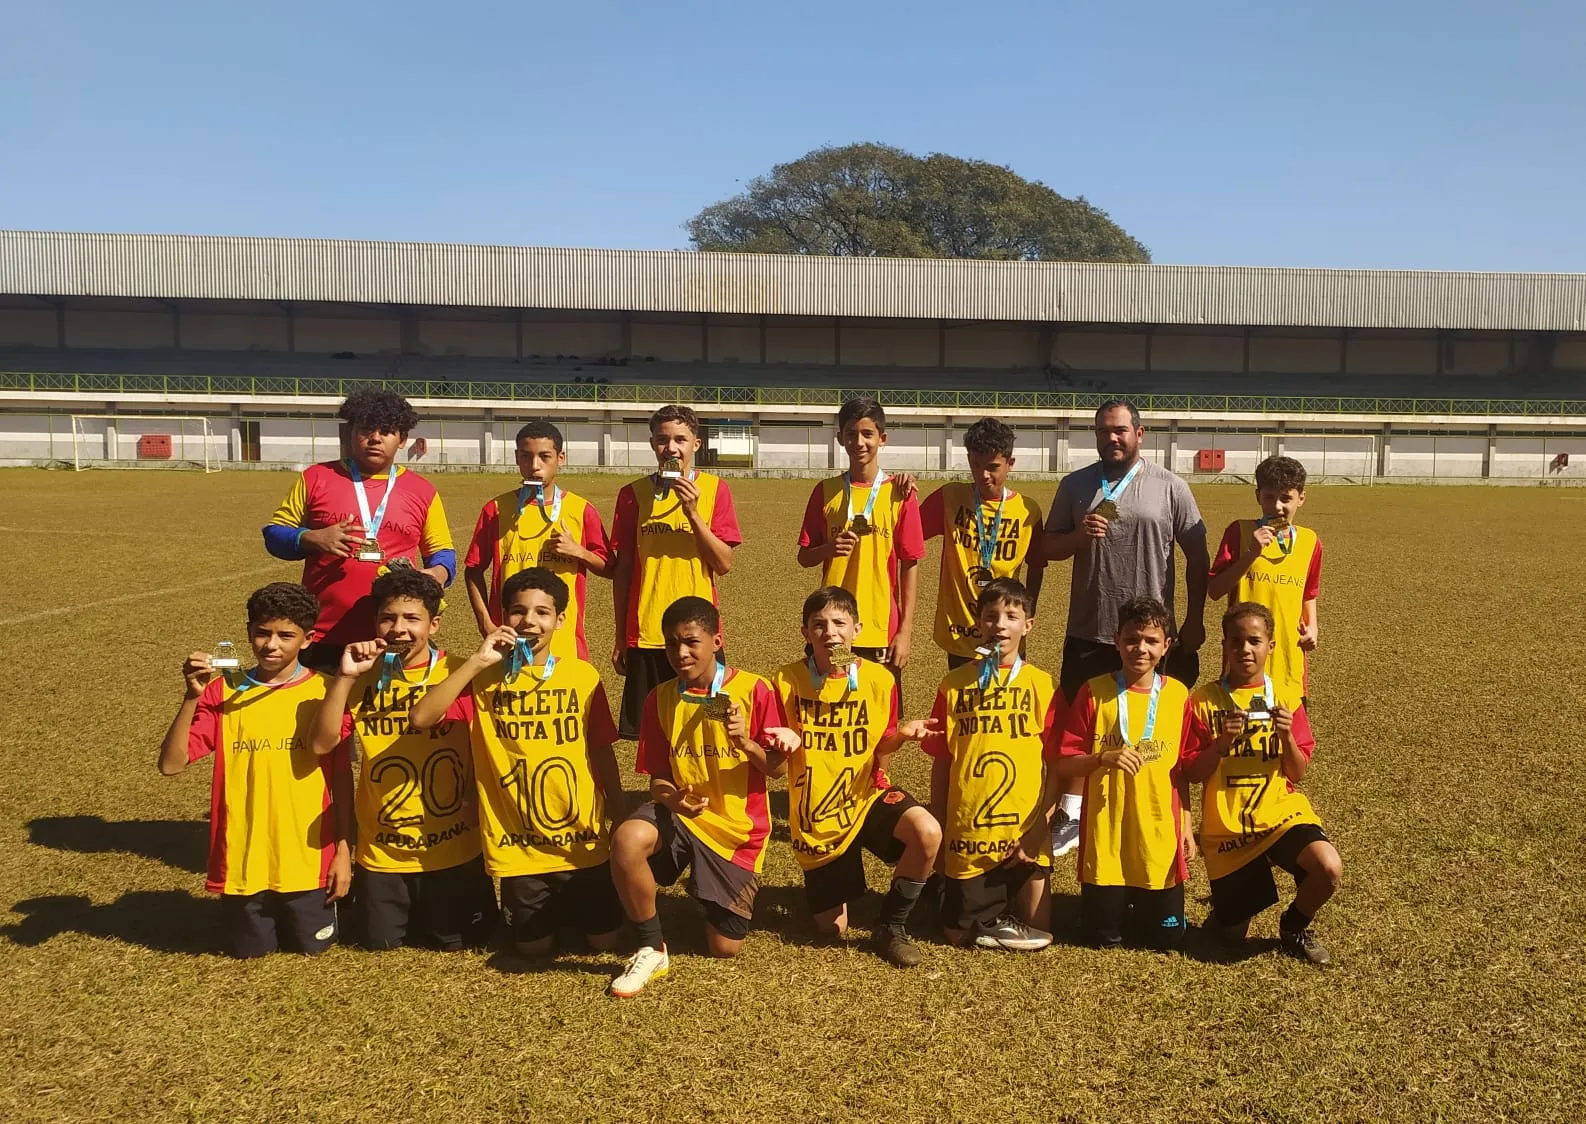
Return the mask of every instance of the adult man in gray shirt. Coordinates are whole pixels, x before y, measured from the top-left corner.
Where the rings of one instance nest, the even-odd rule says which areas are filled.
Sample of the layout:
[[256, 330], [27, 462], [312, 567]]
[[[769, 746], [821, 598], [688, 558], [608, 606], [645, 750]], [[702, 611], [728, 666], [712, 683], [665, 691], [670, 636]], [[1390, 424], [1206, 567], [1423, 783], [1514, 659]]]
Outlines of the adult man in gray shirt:
[[[1186, 561], [1187, 612], [1160, 670], [1193, 688], [1199, 675], [1199, 651], [1206, 639], [1203, 619], [1209, 563], [1205, 525], [1188, 485], [1170, 470], [1143, 460], [1139, 452], [1144, 432], [1137, 409], [1125, 399], [1105, 402], [1094, 417], [1099, 462], [1064, 477], [1046, 521], [1045, 550], [1049, 562], [1073, 558], [1069, 612], [1059, 684], [1069, 703], [1087, 679], [1118, 670], [1122, 664], [1114, 643], [1119, 608], [1134, 596], [1157, 598], [1171, 613], [1174, 603], [1173, 543], [1177, 543]], [[1077, 846], [1081, 783], [1062, 798], [1061, 815], [1054, 819], [1054, 852], [1063, 854]]]

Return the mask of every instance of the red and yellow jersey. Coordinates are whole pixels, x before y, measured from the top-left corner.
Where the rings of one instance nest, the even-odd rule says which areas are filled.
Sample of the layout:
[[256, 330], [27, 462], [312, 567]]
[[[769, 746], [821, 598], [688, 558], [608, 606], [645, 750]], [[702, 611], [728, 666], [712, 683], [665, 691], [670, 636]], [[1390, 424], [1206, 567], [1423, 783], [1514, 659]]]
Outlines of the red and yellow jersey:
[[[667, 779], [681, 788], [691, 785], [695, 794], [708, 799], [708, 806], [696, 816], [677, 816], [677, 822], [717, 854], [756, 875], [762, 872], [770, 823], [765, 776], [728, 738], [723, 720], [712, 719], [700, 704], [707, 692], [680, 694], [678, 681], [669, 681], [653, 689], [647, 698], [641, 722], [636, 771], [653, 778]], [[721, 689], [744, 712], [751, 740], [764, 745], [765, 729], [784, 724], [772, 686], [764, 678], [742, 670], [727, 670]]]
[[881, 740], [897, 732], [898, 694], [896, 679], [884, 666], [861, 659], [857, 665], [858, 688], [850, 691], [848, 674], [835, 672], [814, 683], [808, 660], [792, 661], [779, 670], [772, 682], [788, 727], [800, 733], [803, 745], [788, 758], [789, 822], [792, 846], [802, 870], [818, 868], [844, 853], [856, 837], [870, 809], [889, 784], [885, 773], [877, 766], [874, 755]]
[[[627, 647], [665, 648], [660, 622], [667, 607], [682, 596], [699, 596], [715, 602], [715, 575], [701, 558], [692, 527], [674, 490], [667, 486], [663, 495], [660, 478], [652, 474], [626, 485], [617, 496], [610, 551], [635, 556], [624, 631]], [[698, 514], [723, 543], [737, 547], [742, 541], [728, 484], [712, 474], [699, 471], [693, 480], [699, 491]]]
[[[314, 631], [325, 644], [338, 646], [375, 636], [371, 586], [384, 564], [318, 553], [305, 558], [302, 584], [319, 599], [320, 613]], [[397, 488], [384, 514], [377, 538], [386, 558], [405, 557], [422, 567], [424, 560], [454, 549], [444, 509], [434, 486], [420, 474], [401, 467], [396, 468]], [[302, 472], [270, 521], [272, 525], [310, 529], [324, 528], [348, 519], [362, 525], [354, 484], [343, 460], [314, 464]], [[365, 495], [371, 511], [377, 511], [388, 486], [388, 473], [364, 478]]]
[[[1230, 603], [1252, 602], [1266, 606], [1274, 616], [1276, 645], [1268, 664], [1268, 672], [1277, 686], [1306, 694], [1308, 686], [1305, 654], [1299, 647], [1299, 631], [1304, 603], [1318, 597], [1322, 559], [1322, 545], [1313, 529], [1295, 525], [1292, 548], [1286, 555], [1278, 543], [1267, 546], [1230, 595]], [[1260, 520], [1239, 520], [1228, 525], [1210, 569], [1212, 577], [1228, 568], [1254, 544], [1254, 534]]]
[[474, 678], [470, 694], [460, 697], [470, 720], [484, 859], [492, 876], [535, 875], [593, 867], [608, 861], [610, 834], [606, 810], [608, 795], [602, 791], [589, 759], [591, 750], [612, 746], [618, 736], [599, 674], [586, 660], [557, 658], [548, 678], [542, 678], [543, 668], [526, 668], [508, 682], [503, 661]]
[[[1094, 885], [1160, 889], [1177, 885], [1188, 876], [1180, 836], [1181, 808], [1177, 790], [1182, 758], [1193, 756], [1189, 692], [1181, 682], [1161, 674], [1156, 724], [1149, 740], [1144, 737], [1150, 703], [1150, 687], [1126, 690], [1129, 728], [1139, 739], [1133, 744], [1145, 762], [1133, 777], [1118, 769], [1100, 769], [1086, 777], [1079, 848], [1079, 881]], [[1095, 677], [1081, 687], [1072, 705], [1061, 737], [1060, 753], [1065, 756], [1083, 756], [1120, 748], [1125, 744], [1119, 729], [1120, 698], [1114, 674]]]
[[425, 732], [414, 731], [408, 722], [411, 707], [464, 660], [439, 656], [431, 669], [427, 652], [401, 676], [393, 676], [382, 691], [380, 666], [361, 676], [353, 686], [343, 720], [343, 739], [350, 738], [360, 751], [360, 780], [355, 801], [358, 830], [356, 861], [370, 871], [406, 873], [446, 869], [469, 861], [480, 853], [467, 710], [455, 705], [436, 726]]
[[501, 589], [507, 578], [522, 570], [540, 565], [563, 578], [571, 592], [564, 625], [553, 634], [550, 652], [558, 658], [589, 659], [584, 623], [588, 568], [584, 563], [553, 552], [546, 543], [555, 527], [603, 561], [609, 556], [604, 526], [594, 506], [580, 496], [562, 491], [560, 511], [549, 497], [545, 505], [530, 500], [519, 512], [520, 490], [514, 489], [489, 500], [481, 511], [463, 564], [470, 569], [490, 569], [489, 611], [493, 622], [503, 624]]
[[[945, 653], [972, 658], [979, 643], [975, 607], [981, 589], [993, 579], [1018, 578], [1026, 561], [1032, 570], [1044, 567], [1042, 510], [1034, 500], [1006, 488], [1002, 502], [981, 500], [973, 483], [948, 483], [928, 496], [920, 510], [924, 539], [942, 536], [943, 544], [933, 639]], [[989, 567], [982, 564], [981, 528], [990, 536], [995, 528], [995, 543]]]
[[[943, 733], [928, 738], [922, 746], [928, 754], [948, 763], [948, 784], [943, 831], [944, 872], [949, 878], [964, 879], [982, 875], [999, 865], [1039, 821], [1046, 768], [1056, 755], [1060, 697], [1049, 674], [1025, 663], [1009, 682], [1012, 667], [998, 669], [998, 682], [981, 688], [979, 661], [949, 671], [938, 690], [931, 717], [943, 723]], [[1037, 861], [1048, 867], [1051, 858], [1044, 849]]]
[[200, 695], [188, 739], [188, 762], [214, 754], [207, 889], [216, 893], [246, 895], [264, 891], [297, 892], [324, 887], [334, 854], [336, 838], [331, 781], [334, 770], [349, 768], [345, 745], [322, 759], [313, 753], [308, 740], [327, 683], [321, 675], [303, 668], [290, 681], [277, 685], [257, 685], [240, 673], [213, 679]]
[[[1302, 824], [1321, 825], [1307, 797], [1294, 788], [1282, 771], [1283, 750], [1269, 721], [1247, 727], [1219, 762], [1217, 770], [1204, 784], [1202, 801], [1201, 850], [1209, 878], [1221, 878], [1266, 852], [1290, 827]], [[1247, 711], [1253, 699], [1264, 694], [1264, 686], [1225, 688], [1217, 681], [1200, 686], [1192, 695], [1194, 752], [1186, 757], [1186, 764], [1208, 748], [1220, 729], [1220, 714], [1231, 711]], [[1298, 691], [1274, 685], [1274, 702], [1293, 713], [1292, 735], [1297, 749], [1309, 760], [1316, 744]]]
[[917, 561], [925, 555], [918, 500], [913, 493], [903, 499], [890, 477], [874, 485], [854, 485], [850, 499], [844, 475], [820, 481], [811, 492], [799, 538], [800, 550], [832, 541], [851, 522], [850, 505], [855, 515], [866, 512], [872, 487], [880, 490], [867, 517], [870, 528], [850, 555], [830, 559], [823, 565], [821, 584], [841, 587], [854, 594], [859, 606], [860, 631], [853, 641], [855, 646], [876, 649], [889, 647], [898, 630], [901, 610], [898, 574], [900, 559]]

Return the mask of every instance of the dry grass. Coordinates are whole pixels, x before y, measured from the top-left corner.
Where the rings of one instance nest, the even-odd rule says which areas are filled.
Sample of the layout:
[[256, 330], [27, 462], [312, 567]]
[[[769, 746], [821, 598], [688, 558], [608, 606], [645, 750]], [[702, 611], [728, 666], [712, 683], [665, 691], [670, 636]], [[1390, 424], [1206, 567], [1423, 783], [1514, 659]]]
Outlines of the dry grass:
[[[785, 845], [772, 850], [756, 935], [735, 963], [682, 955], [671, 978], [629, 1004], [602, 997], [611, 962], [578, 956], [535, 974], [484, 955], [336, 950], [312, 962], [284, 955], [242, 965], [212, 954], [217, 907], [201, 890], [208, 770], [166, 782], [153, 769], [159, 735], [178, 697], [181, 655], [239, 630], [240, 603], [253, 586], [293, 571], [264, 555], [257, 529], [289, 482], [280, 474], [72, 473], [0, 472], [0, 526], [19, 578], [0, 615], [8, 762], [0, 778], [0, 899], [11, 911], [0, 923], [0, 1117], [7, 1119], [830, 1119], [1123, 1120], [1567, 1119], [1586, 1088], [1580, 1015], [1583, 994], [1583, 657], [1577, 629], [1586, 569], [1586, 492], [1509, 489], [1316, 489], [1306, 513], [1326, 541], [1327, 563], [1313, 708], [1321, 749], [1308, 788], [1345, 859], [1346, 889], [1320, 920], [1339, 967], [1324, 974], [1265, 951], [1238, 964], [1217, 959], [1196, 941], [1190, 955], [1103, 954], [1065, 945], [1029, 958], [929, 947], [925, 966], [904, 974], [859, 951], [808, 948], [796, 867]], [[795, 650], [794, 613], [812, 580], [791, 562], [806, 482], [737, 484], [747, 543], [723, 589], [734, 661], [768, 671]], [[460, 475], [439, 480], [460, 539], [499, 479]], [[1036, 661], [1055, 670], [1068, 583], [1058, 568], [1032, 645]], [[906, 690], [916, 708], [927, 700], [941, 667], [922, 608]], [[1213, 533], [1249, 504], [1245, 488], [1199, 490]], [[1060, 933], [1072, 938], [1075, 908], [1072, 860], [1058, 868]], [[591, 645], [609, 651], [608, 590], [595, 586]], [[617, 479], [575, 481], [608, 512]], [[474, 634], [461, 604], [444, 634], [461, 648]], [[918, 753], [899, 764], [905, 782], [922, 790], [928, 773]], [[675, 898], [673, 930], [686, 952], [699, 940]], [[1196, 876], [1190, 920], [1204, 916], [1204, 877]]]

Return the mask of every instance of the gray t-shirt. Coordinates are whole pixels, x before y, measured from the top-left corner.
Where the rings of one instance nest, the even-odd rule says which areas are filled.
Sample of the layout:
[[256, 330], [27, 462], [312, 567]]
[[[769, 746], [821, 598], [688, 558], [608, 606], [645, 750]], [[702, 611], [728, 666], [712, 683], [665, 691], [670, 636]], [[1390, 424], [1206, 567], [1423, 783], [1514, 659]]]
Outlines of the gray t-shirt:
[[[1197, 532], [1204, 538], [1204, 523], [1188, 484], [1180, 477], [1158, 464], [1143, 461], [1140, 471], [1117, 500], [1119, 512], [1104, 540], [1087, 539], [1073, 557], [1067, 635], [1100, 643], [1112, 643], [1120, 605], [1135, 596], [1155, 596], [1172, 612], [1175, 577], [1173, 558], [1174, 544]], [[1048, 533], [1071, 533], [1101, 501], [1102, 466], [1099, 461], [1062, 478], [1046, 526]]]

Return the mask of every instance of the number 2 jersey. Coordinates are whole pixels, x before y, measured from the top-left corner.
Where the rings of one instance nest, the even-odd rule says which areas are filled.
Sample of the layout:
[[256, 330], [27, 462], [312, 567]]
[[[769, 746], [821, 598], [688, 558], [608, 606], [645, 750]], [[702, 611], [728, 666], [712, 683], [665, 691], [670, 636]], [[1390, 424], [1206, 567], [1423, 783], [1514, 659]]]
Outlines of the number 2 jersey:
[[446, 678], [464, 660], [440, 653], [431, 669], [428, 656], [382, 686], [380, 666], [360, 676], [350, 692], [342, 726], [343, 740], [350, 738], [361, 754], [360, 781], [355, 801], [358, 830], [356, 862], [369, 871], [407, 873], [446, 869], [468, 862], [480, 853], [467, 709], [455, 704], [432, 730], [416, 733], [409, 725], [410, 710], [432, 685]]
[[[1201, 848], [1209, 879], [1224, 877], [1267, 851], [1289, 828], [1301, 824], [1321, 824], [1306, 796], [1294, 788], [1282, 771], [1282, 750], [1270, 720], [1247, 726], [1203, 786]], [[1205, 751], [1220, 729], [1220, 714], [1234, 710], [1247, 711], [1253, 699], [1263, 694], [1263, 687], [1235, 687], [1229, 691], [1215, 681], [1199, 687], [1192, 696], [1195, 755]], [[1309, 761], [1316, 744], [1297, 688], [1274, 686], [1274, 702], [1293, 713], [1292, 734], [1296, 747]]]
[[505, 661], [483, 671], [472, 683], [471, 694], [460, 696], [470, 719], [483, 848], [487, 872], [496, 877], [535, 875], [594, 867], [609, 860], [609, 832], [606, 810], [608, 795], [601, 788], [588, 760], [591, 748], [608, 748], [618, 737], [600, 675], [586, 660], [557, 658], [548, 678], [542, 678], [543, 667], [523, 668], [515, 678], [507, 679]]
[[[924, 752], [948, 764], [948, 786], [943, 827], [944, 874], [950, 878], [965, 879], [983, 875], [999, 865], [1038, 822], [1045, 770], [1056, 755], [1059, 697], [1050, 674], [1024, 663], [1010, 683], [1011, 667], [998, 668], [996, 683], [980, 687], [981, 662], [977, 661], [950, 671], [939, 687], [931, 717], [941, 722], [944, 731], [925, 739]], [[1051, 863], [1044, 848], [1037, 861], [1044, 867]]]
[[858, 690], [850, 690], [848, 674], [835, 672], [815, 683], [808, 660], [796, 660], [781, 668], [772, 681], [788, 726], [801, 735], [803, 745], [788, 758], [789, 822], [792, 845], [802, 870], [817, 869], [846, 852], [863, 825], [870, 808], [889, 785], [884, 772], [875, 765], [874, 753], [882, 739], [897, 732], [898, 694], [895, 678], [884, 666], [862, 659], [857, 664]]

